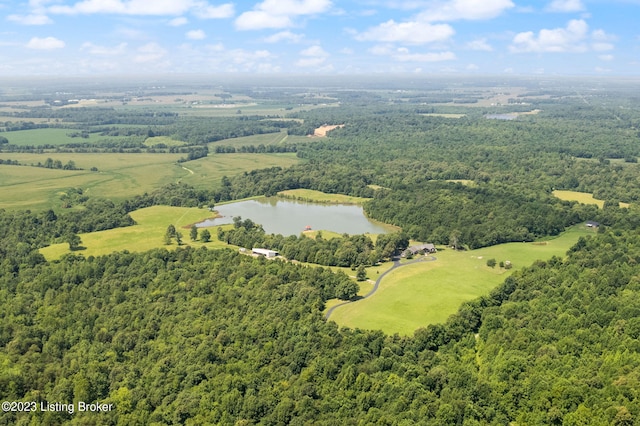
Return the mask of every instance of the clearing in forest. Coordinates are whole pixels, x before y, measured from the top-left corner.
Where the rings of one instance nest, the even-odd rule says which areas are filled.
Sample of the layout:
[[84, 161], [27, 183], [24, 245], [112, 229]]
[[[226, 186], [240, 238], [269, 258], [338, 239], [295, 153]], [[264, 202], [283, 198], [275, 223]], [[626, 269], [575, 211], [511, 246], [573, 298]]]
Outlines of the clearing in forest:
[[[604, 202], [605, 201], [601, 200], [595, 199], [591, 193], [587, 193], [574, 191], [564, 190], [556, 190], [552, 192], [554, 196], [562, 200], [569, 201], [575, 201], [584, 204], [591, 204], [596, 205], [600, 208], [603, 208]], [[620, 202], [618, 206], [625, 208], [629, 208], [629, 203]]]
[[[211, 240], [208, 244], [200, 241], [190, 241], [190, 225], [212, 217], [213, 213], [205, 209], [164, 206], [153, 206], [131, 212], [130, 216], [136, 221], [136, 225], [89, 233], [79, 234], [82, 241], [81, 245], [84, 249], [72, 252], [86, 257], [104, 255], [125, 250], [132, 252], [142, 252], [157, 248], [174, 249], [178, 247], [174, 238], [171, 245], [164, 245], [164, 236], [169, 225], [173, 224], [182, 235], [182, 247], [190, 246], [195, 247], [205, 246], [211, 248], [233, 247], [217, 240], [217, 227], [208, 229], [211, 235]], [[65, 254], [71, 253], [68, 243], [60, 243], [39, 249], [48, 261], [58, 259]], [[222, 227], [230, 227], [233, 225], [225, 225]]]
[[326, 136], [328, 132], [337, 128], [341, 128], [344, 127], [344, 123], [339, 125], [324, 125], [319, 127], [314, 130], [314, 136], [321, 137], [326, 137]]
[[[329, 318], [342, 326], [373, 330], [381, 330], [389, 334], [411, 335], [416, 329], [431, 324], [445, 322], [450, 315], [456, 313], [462, 303], [487, 294], [515, 270], [530, 265], [537, 259], [548, 259], [555, 255], [563, 257], [568, 249], [583, 235], [593, 234], [582, 225], [576, 225], [556, 238], [536, 243], [510, 243], [469, 251], [440, 250], [435, 255], [436, 261], [414, 263], [397, 268], [382, 280], [378, 291], [369, 298], [342, 306], [335, 310]], [[487, 259], [494, 259], [498, 262], [510, 261], [514, 269], [507, 270], [496, 265], [493, 269], [487, 265]], [[328, 307], [335, 305], [329, 302]]]

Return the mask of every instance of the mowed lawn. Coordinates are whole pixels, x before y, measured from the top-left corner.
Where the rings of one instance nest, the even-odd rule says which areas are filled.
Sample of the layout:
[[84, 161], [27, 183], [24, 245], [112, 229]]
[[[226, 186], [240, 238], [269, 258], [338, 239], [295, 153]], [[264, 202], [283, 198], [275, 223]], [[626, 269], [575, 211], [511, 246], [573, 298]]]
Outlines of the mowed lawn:
[[[582, 225], [577, 225], [556, 238], [542, 242], [526, 243], [510, 243], [476, 250], [456, 252], [450, 249], [442, 250], [436, 254], [437, 261], [424, 261], [403, 266], [389, 273], [381, 282], [379, 290], [369, 298], [342, 306], [334, 311], [330, 319], [342, 326], [365, 329], [380, 330], [392, 334], [411, 335], [418, 328], [435, 323], [442, 323], [452, 314], [456, 313], [462, 303], [487, 294], [515, 270], [530, 265], [537, 259], [548, 259], [555, 255], [564, 257], [568, 249], [583, 235], [593, 235], [593, 231], [587, 229]], [[487, 260], [492, 258], [498, 261], [510, 261], [514, 267], [509, 271], [498, 266], [491, 268], [486, 265]]]
[[[153, 206], [135, 211], [130, 214], [137, 224], [133, 226], [83, 234], [79, 235], [82, 241], [81, 245], [84, 249], [73, 252], [85, 256], [97, 256], [125, 250], [132, 252], [142, 252], [157, 248], [174, 248], [178, 247], [174, 239], [171, 245], [165, 245], [164, 236], [169, 225], [173, 224], [178, 231], [182, 233], [183, 246], [199, 247], [204, 246], [211, 248], [232, 247], [216, 239], [217, 228], [208, 228], [211, 235], [211, 242], [206, 243], [190, 241], [190, 225], [210, 218], [215, 214], [205, 209], [163, 206]], [[67, 243], [52, 245], [39, 250], [48, 261], [58, 259], [63, 255], [71, 252]]]
[[[0, 208], [11, 209], [33, 209], [56, 208], [60, 206], [59, 194], [71, 188], [82, 188], [87, 195], [94, 196], [107, 197], [114, 200], [121, 200], [154, 190], [169, 183], [181, 181], [199, 188], [211, 188], [219, 186], [223, 175], [231, 176], [256, 169], [276, 166], [287, 167], [300, 161], [292, 154], [235, 154], [213, 155], [193, 161], [182, 163], [176, 163], [185, 154], [111, 153], [51, 153], [41, 154], [19, 153], [0, 154], [0, 158], [17, 160], [22, 164], [32, 164], [43, 163], [49, 158], [62, 161], [62, 165], [74, 160], [76, 167], [84, 170], [56, 170], [37, 167], [0, 165]], [[97, 167], [97, 172], [89, 171], [93, 167]]]

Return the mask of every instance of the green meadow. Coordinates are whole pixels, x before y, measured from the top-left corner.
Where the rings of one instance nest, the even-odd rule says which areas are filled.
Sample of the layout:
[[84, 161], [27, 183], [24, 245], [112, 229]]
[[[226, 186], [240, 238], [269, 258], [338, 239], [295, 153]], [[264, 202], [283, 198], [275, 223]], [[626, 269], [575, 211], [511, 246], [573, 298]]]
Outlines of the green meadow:
[[[595, 199], [591, 193], [587, 193], [574, 191], [564, 190], [554, 190], [553, 193], [554, 196], [562, 200], [569, 201], [575, 201], [584, 204], [592, 204], [596, 205], [600, 208], [603, 208], [604, 204], [604, 200]], [[621, 202], [619, 204], [620, 207], [628, 208], [630, 204]]]
[[[107, 196], [111, 199], [120, 200], [151, 191], [172, 182], [182, 181], [198, 188], [208, 188], [218, 186], [223, 175], [232, 176], [245, 171], [276, 166], [287, 167], [299, 162], [294, 154], [214, 154], [204, 158], [184, 163], [176, 163], [184, 154], [114, 153], [53, 153], [43, 154], [21, 153], [0, 154], [0, 158], [16, 160], [25, 165], [43, 163], [49, 158], [61, 161], [64, 165], [69, 161], [74, 161], [77, 167], [84, 170], [58, 170], [36, 167], [0, 165], [0, 184], [2, 188], [2, 197], [0, 197], [0, 208], [11, 209], [33, 209], [56, 208], [60, 205], [59, 194], [72, 187], [81, 188], [89, 195]], [[97, 172], [89, 171], [93, 167], [99, 168]]]
[[102, 140], [116, 141], [124, 139], [130, 139], [130, 137], [125, 137], [119, 136], [115, 137], [103, 136], [98, 133], [89, 133], [87, 138], [69, 136], [74, 133], [79, 133], [79, 130], [73, 129], [66, 129], [46, 128], [44, 129], [36, 129], [15, 131], [2, 133], [7, 138], [10, 144], [21, 146], [61, 145], [75, 143], [95, 143]]
[[[369, 298], [345, 305], [335, 310], [330, 319], [342, 326], [374, 330], [379, 329], [391, 334], [411, 335], [418, 328], [435, 323], [442, 323], [452, 314], [456, 312], [462, 303], [487, 294], [515, 270], [530, 265], [536, 260], [565, 255], [568, 249], [583, 235], [593, 235], [593, 231], [587, 229], [582, 225], [576, 225], [556, 238], [545, 241], [529, 243], [511, 243], [469, 251], [440, 250], [436, 255], [437, 261], [423, 261], [403, 266], [391, 272], [383, 279], [377, 292]], [[514, 267], [509, 270], [496, 266], [492, 268], [486, 265], [487, 260], [494, 258], [497, 262], [509, 260]], [[368, 272], [369, 278], [374, 279], [373, 274]], [[326, 305], [332, 306], [333, 302]]]
[[305, 189], [296, 189], [292, 190], [288, 190], [282, 191], [277, 194], [279, 197], [317, 203], [344, 204], [355, 204], [360, 205], [370, 199], [359, 197], [351, 196], [340, 194], [331, 194], [315, 190]]
[[[199, 247], [204, 246], [211, 248], [234, 247], [218, 240], [216, 236], [217, 228], [209, 228], [212, 240], [208, 243], [203, 243], [199, 241], [190, 241], [190, 225], [212, 217], [214, 213], [205, 209], [162, 206], [153, 206], [135, 211], [130, 214], [137, 224], [133, 226], [89, 233], [79, 235], [82, 241], [81, 245], [83, 249], [73, 252], [85, 256], [97, 256], [125, 250], [132, 252], [142, 252], [156, 248], [174, 248], [178, 247], [174, 239], [171, 245], [165, 245], [164, 236], [168, 226], [173, 224], [178, 231], [182, 233], [183, 246]], [[63, 255], [71, 252], [67, 243], [60, 243], [39, 249], [48, 261], [58, 259]]]

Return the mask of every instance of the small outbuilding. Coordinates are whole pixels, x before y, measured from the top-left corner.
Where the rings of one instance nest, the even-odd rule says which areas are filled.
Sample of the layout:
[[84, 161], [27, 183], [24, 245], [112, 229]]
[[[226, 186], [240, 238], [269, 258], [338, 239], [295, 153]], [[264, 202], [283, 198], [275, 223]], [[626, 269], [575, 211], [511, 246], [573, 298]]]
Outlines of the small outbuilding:
[[585, 223], [586, 227], [591, 228], [597, 228], [601, 225], [597, 222], [593, 221], [588, 221]]
[[253, 254], [264, 256], [268, 258], [273, 258], [279, 255], [280, 254], [276, 251], [270, 250], [271, 249], [257, 248], [253, 248], [252, 251]]

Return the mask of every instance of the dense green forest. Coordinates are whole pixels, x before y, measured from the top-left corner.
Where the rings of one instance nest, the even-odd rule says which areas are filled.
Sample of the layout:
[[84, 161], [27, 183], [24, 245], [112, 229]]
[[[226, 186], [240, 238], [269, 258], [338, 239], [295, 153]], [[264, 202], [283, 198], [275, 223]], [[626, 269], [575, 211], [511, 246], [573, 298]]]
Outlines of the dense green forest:
[[[498, 83], [479, 80], [468, 92], [448, 90], [443, 82], [399, 92], [394, 82], [371, 91], [354, 83], [352, 90], [326, 89], [322, 98], [340, 104], [271, 116], [193, 117], [162, 110], [121, 110], [109, 108], [36, 108], [7, 115], [3, 136], [18, 130], [18, 119], [49, 119], [46, 125], [80, 132], [78, 146], [17, 146], [2, 142], [2, 151], [105, 149], [101, 142], [84, 146], [82, 132], [127, 137], [111, 148], [150, 149], [141, 143], [149, 136], [167, 136], [183, 141], [184, 164], [237, 150], [220, 139], [271, 132], [306, 135], [322, 124], [345, 124], [321, 138], [278, 144], [276, 152], [296, 152], [302, 163], [289, 168], [276, 167], [226, 176], [204, 189], [176, 183], [118, 202], [86, 194], [81, 187], [67, 190], [62, 210], [0, 211], [0, 399], [4, 401], [112, 404], [112, 409], [103, 413], [58, 411], [4, 412], [0, 424], [142, 425], [146, 424], [497, 425], [640, 425], [640, 235], [640, 166], [640, 114], [636, 86], [597, 87], [585, 97], [586, 85], [543, 87], [532, 81], [520, 82], [526, 89], [501, 107], [480, 106], [484, 88]], [[411, 336], [386, 335], [380, 331], [340, 328], [322, 315], [330, 298], [353, 299], [358, 287], [347, 276], [324, 267], [370, 265], [393, 256], [408, 245], [411, 238], [467, 250], [506, 242], [544, 239], [587, 220], [601, 223], [597, 233], [579, 240], [565, 257], [539, 261], [516, 272], [488, 294], [465, 304], [443, 324], [425, 324]], [[302, 188], [370, 198], [363, 206], [367, 216], [401, 227], [402, 231], [372, 239], [365, 235], [343, 235], [337, 238], [270, 235], [249, 219], [237, 218], [230, 229], [210, 230], [224, 242], [248, 248], [259, 246], [279, 250], [286, 258], [317, 265], [308, 266], [249, 256], [230, 249], [188, 248], [84, 257], [81, 249], [49, 263], [36, 249], [83, 233], [133, 225], [129, 212], [153, 205], [213, 207], [220, 202]], [[295, 88], [260, 89], [230, 86], [227, 91], [277, 104], [317, 106], [318, 99]], [[554, 189], [588, 192], [604, 202], [604, 208], [555, 199]], [[533, 112], [510, 120], [487, 119], [487, 114]]]

